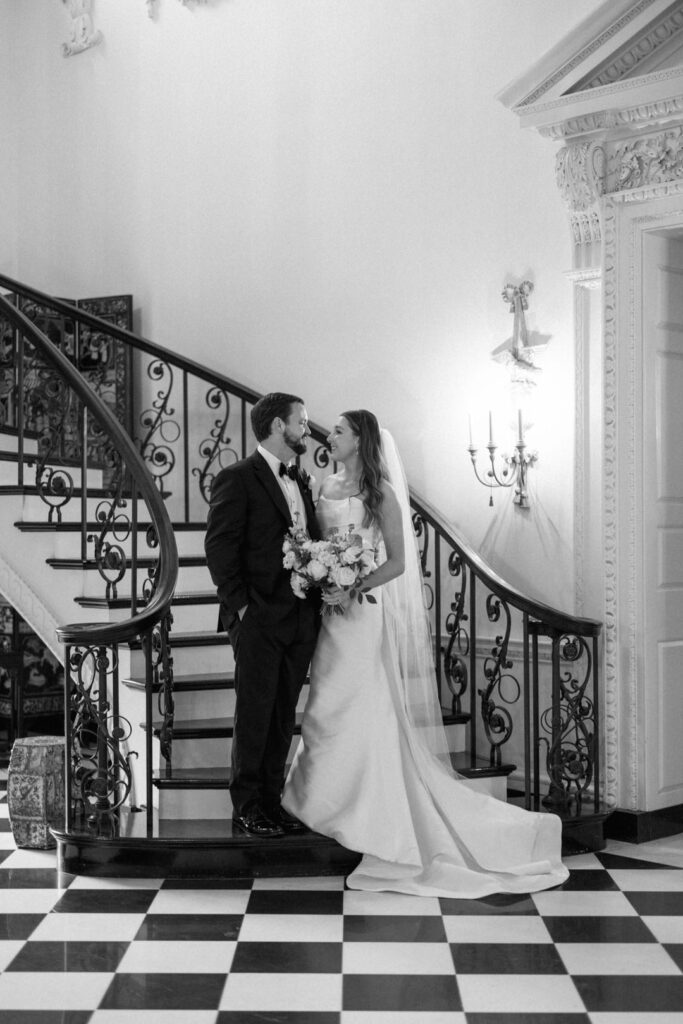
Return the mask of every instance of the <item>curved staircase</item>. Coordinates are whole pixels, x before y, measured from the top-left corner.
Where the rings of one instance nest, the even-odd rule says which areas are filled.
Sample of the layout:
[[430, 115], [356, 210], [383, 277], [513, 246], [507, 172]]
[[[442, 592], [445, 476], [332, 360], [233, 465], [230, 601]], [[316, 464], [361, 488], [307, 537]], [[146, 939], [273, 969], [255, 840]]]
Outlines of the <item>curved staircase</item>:
[[[66, 726], [71, 807], [64, 830], [56, 832], [61, 868], [81, 873], [250, 875], [343, 873], [356, 863], [358, 855], [321, 836], [300, 834], [262, 841], [231, 834], [228, 768], [233, 706], [232, 653], [225, 635], [216, 632], [218, 608], [203, 553], [206, 499], [214, 471], [252, 449], [247, 410], [260, 396], [91, 313], [0, 276], [13, 299], [0, 299], [0, 322], [11, 326], [13, 355], [11, 391], [16, 415], [28, 373], [23, 343], [66, 377], [91, 417], [83, 426], [81, 452], [52, 452], [40, 462], [45, 433], [7, 420], [0, 428], [0, 510], [9, 551], [28, 586], [45, 604], [46, 621], [69, 622], [79, 608], [89, 622], [59, 628], [73, 685]], [[433, 622], [438, 683], [455, 767], [494, 795], [562, 814], [568, 845], [599, 849], [606, 810], [600, 800], [598, 649], [599, 624], [538, 605], [501, 581], [427, 504], [413, 496], [414, 519]], [[51, 363], [53, 344], [38, 325], [48, 313], [94, 331], [114, 345], [131, 347], [138, 365], [131, 419], [144, 427], [114, 491], [110, 457], [91, 459], [92, 418], [100, 414], [96, 382], [84, 386], [64, 356]], [[315, 427], [311, 467], [318, 476], [331, 470], [321, 431]], [[100, 672], [98, 693], [81, 679], [86, 659], [108, 661]], [[125, 446], [111, 412], [103, 417], [118, 457]], [[46, 473], [67, 474], [71, 482], [45, 492]], [[513, 708], [502, 692], [512, 677], [520, 694]], [[514, 758], [506, 756], [511, 737], [520, 736]], [[180, 404], [179, 430], [167, 429]], [[99, 714], [97, 730], [82, 727]], [[153, 522], [153, 548], [145, 546]]]

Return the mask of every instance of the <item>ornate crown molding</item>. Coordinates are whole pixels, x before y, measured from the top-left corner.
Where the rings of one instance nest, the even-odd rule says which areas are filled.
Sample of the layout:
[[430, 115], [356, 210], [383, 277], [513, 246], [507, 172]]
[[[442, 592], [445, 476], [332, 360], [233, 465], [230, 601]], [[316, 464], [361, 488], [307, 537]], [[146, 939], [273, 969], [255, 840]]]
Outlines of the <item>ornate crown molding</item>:
[[537, 87], [524, 97], [518, 107], [527, 107], [533, 105], [544, 95], [565, 78], [569, 77], [576, 68], [587, 61], [597, 52], [643, 13], [651, 4], [652, 0], [641, 0], [622, 14], [606, 28], [600, 32], [586, 45], [579, 50], [569, 59], [565, 61], [550, 75], [545, 78]]
[[[635, 129], [647, 124], [655, 124], [676, 119], [683, 116], [683, 95], [619, 109], [603, 109], [538, 127], [539, 135], [556, 140], [565, 140], [573, 137], [608, 132], [618, 129], [628, 128]], [[674, 77], [680, 76], [680, 70], [676, 72]]]
[[578, 89], [593, 89], [616, 82], [627, 76], [631, 77], [640, 64], [649, 60], [665, 46], [675, 40], [683, 29], [683, 8], [668, 13], [633, 43], [629, 45], [596, 74], [578, 84]]

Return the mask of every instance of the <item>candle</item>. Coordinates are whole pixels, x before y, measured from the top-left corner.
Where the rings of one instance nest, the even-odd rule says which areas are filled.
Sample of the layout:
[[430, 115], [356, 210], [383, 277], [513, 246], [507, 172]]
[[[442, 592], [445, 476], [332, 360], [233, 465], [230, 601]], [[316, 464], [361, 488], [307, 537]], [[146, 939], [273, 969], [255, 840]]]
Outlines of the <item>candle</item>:
[[519, 438], [518, 443], [522, 446], [524, 442], [523, 437], [522, 410], [518, 408], [518, 434]]
[[492, 418], [492, 413], [489, 409], [489, 446], [493, 446], [494, 442], [493, 441]]

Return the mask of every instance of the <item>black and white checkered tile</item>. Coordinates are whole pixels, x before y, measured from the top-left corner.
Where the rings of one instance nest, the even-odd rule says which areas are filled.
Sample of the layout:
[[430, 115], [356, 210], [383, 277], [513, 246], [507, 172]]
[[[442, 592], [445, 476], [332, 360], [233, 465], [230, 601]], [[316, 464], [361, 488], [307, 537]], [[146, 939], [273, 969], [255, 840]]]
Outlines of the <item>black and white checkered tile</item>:
[[529, 896], [500, 896], [467, 901], [345, 891], [343, 878], [265, 879], [246, 882], [90, 878], [58, 875], [53, 852], [16, 850], [0, 792], [0, 1024], [115, 1024], [405, 1024], [668, 1024], [683, 1021], [683, 838], [637, 847], [611, 843], [607, 852], [570, 858], [571, 877], [563, 887]]

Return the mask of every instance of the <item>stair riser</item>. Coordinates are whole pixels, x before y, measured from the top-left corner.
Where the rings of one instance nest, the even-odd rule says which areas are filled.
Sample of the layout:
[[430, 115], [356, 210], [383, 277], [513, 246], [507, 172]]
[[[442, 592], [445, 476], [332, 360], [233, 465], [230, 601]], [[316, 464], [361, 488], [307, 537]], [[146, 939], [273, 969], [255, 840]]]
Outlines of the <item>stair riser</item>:
[[[19, 447], [19, 441], [18, 434], [12, 434], [0, 429], [0, 447], [4, 451], [18, 453]], [[25, 455], [36, 454], [38, 449], [38, 442], [37, 438], [24, 436], [23, 447]]]
[[[53, 532], [54, 544], [53, 556], [57, 558], [72, 558], [80, 556], [80, 533], [76, 531], [62, 531], [58, 529]], [[179, 555], [204, 556], [204, 528], [184, 531], [175, 531], [175, 537]], [[156, 557], [158, 550], [147, 546], [144, 529], [138, 531], [138, 557]], [[120, 540], [109, 534], [106, 539], [113, 544], [119, 544], [126, 556], [130, 556], [132, 547], [132, 536]], [[47, 523], [47, 512], [41, 502], [42, 507], [38, 515], [34, 517], [23, 515], [23, 520], [29, 522], [37, 521]], [[94, 558], [94, 542], [87, 543], [86, 557]], [[73, 521], [67, 518], [65, 513], [64, 520]]]
[[[177, 632], [207, 632], [217, 628], [219, 611], [218, 604], [184, 605], [174, 605], [172, 606], [173, 622], [173, 630]], [[109, 621], [116, 622], [124, 621], [130, 617], [130, 606], [123, 608], [115, 608], [107, 610]], [[85, 607], [80, 610], [82, 619], [90, 618], [91, 612], [101, 610], [96, 608]], [[98, 617], [97, 621], [101, 621]]]
[[[232, 737], [211, 737], [207, 738], [193, 737], [185, 739], [177, 736], [173, 739], [172, 756], [173, 768], [218, 767], [229, 763]], [[460, 753], [466, 749], [466, 727], [462, 725], [449, 727], [448, 741], [450, 753]], [[307, 687], [304, 687], [296, 710], [303, 713], [307, 697]], [[225, 712], [221, 710], [216, 717], [223, 717]], [[234, 691], [232, 691], [232, 702], [234, 707]], [[227, 713], [232, 716], [232, 709]]]
[[[178, 582], [176, 589], [177, 593], [209, 592], [214, 588], [206, 564], [197, 566], [183, 566], [179, 567]], [[82, 578], [80, 588], [73, 586], [74, 591], [88, 597], [99, 597], [104, 596], [104, 583], [102, 577], [97, 569], [79, 570], [72, 570], [58, 569], [60, 573], [67, 572], [71, 573], [82, 572]], [[118, 586], [121, 591], [129, 591], [131, 575], [130, 568], [127, 567], [124, 575]], [[147, 575], [147, 567], [138, 568], [138, 582]]]
[[[162, 789], [158, 790], [159, 819], [195, 819], [199, 818], [220, 819], [232, 814], [232, 804], [228, 789]], [[206, 741], [204, 743], [214, 742], [222, 746], [220, 759], [215, 763], [224, 765], [230, 763], [230, 740]], [[290, 764], [299, 743], [300, 737], [294, 736], [287, 759]], [[203, 757], [197, 767], [211, 767]]]

